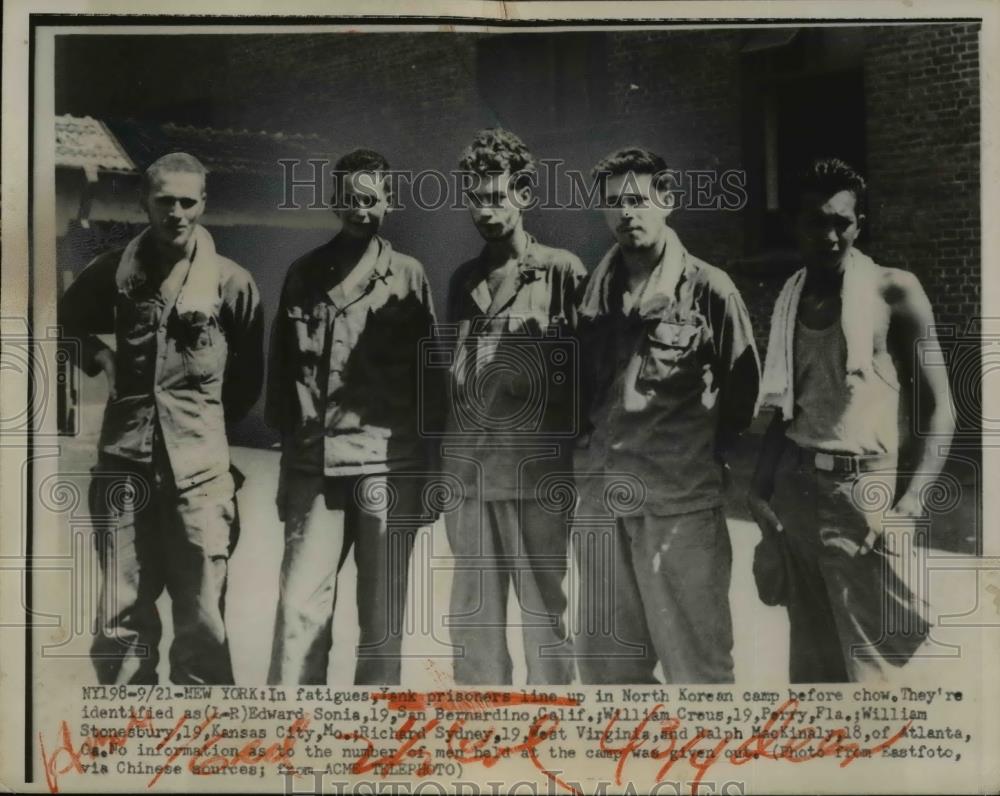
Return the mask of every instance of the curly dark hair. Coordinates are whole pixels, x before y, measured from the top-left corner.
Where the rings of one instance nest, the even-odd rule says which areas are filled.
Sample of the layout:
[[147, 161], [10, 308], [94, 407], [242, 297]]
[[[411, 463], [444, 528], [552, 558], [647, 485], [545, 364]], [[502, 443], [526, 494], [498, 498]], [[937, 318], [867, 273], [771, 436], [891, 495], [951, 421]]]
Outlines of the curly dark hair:
[[809, 193], [819, 194], [828, 197], [845, 190], [851, 191], [855, 195], [858, 212], [863, 212], [865, 207], [867, 187], [864, 179], [856, 169], [844, 161], [837, 158], [822, 158], [814, 161], [807, 170], [800, 175], [799, 184], [799, 196]]
[[464, 149], [459, 161], [459, 167], [464, 171], [484, 175], [502, 173], [506, 171], [513, 175], [520, 175], [526, 178], [537, 173], [537, 167], [535, 159], [523, 141], [515, 134], [500, 127], [483, 129], [476, 133], [471, 144]]

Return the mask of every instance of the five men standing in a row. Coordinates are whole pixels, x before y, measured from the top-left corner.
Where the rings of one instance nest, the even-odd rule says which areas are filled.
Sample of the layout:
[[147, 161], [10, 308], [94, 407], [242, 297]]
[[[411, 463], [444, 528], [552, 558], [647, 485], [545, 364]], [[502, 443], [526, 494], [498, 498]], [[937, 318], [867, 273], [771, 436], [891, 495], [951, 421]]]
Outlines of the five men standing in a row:
[[[749, 315], [729, 276], [689, 253], [666, 221], [673, 209], [664, 160], [645, 149], [620, 149], [595, 167], [606, 221], [617, 242], [589, 277], [577, 256], [535, 240], [523, 227], [534, 159], [521, 140], [506, 130], [478, 132], [459, 165], [474, 178], [467, 199], [485, 248], [454, 272], [446, 305], [451, 338], [439, 332], [423, 267], [377, 233], [391, 202], [389, 165], [379, 153], [358, 149], [336, 163], [338, 235], [290, 266], [273, 326], [265, 416], [281, 434], [282, 458], [277, 504], [286, 535], [269, 682], [325, 683], [339, 570], [352, 547], [356, 561], [360, 636], [355, 683], [398, 683], [409, 563], [415, 531], [443, 512], [455, 563], [449, 613], [456, 683], [510, 683], [506, 607], [511, 585], [520, 607], [529, 684], [602, 683], [653, 683], [657, 666], [668, 683], [733, 681], [729, 535], [723, 510], [727, 449], [753, 418], [761, 376]], [[205, 202], [204, 170], [194, 157], [174, 153], [158, 160], [146, 173], [143, 198], [151, 225], [123, 250], [98, 257], [69, 288], [59, 308], [65, 335], [81, 339], [85, 372], [107, 372], [111, 389], [91, 492], [105, 575], [94, 657], [101, 682], [155, 682], [160, 627], [154, 603], [165, 586], [172, 597], [175, 628], [170, 677], [177, 682], [232, 683], [223, 611], [228, 558], [238, 525], [225, 425], [247, 413], [262, 387], [262, 321], [256, 287], [247, 272], [215, 253], [210, 234], [198, 224]], [[895, 469], [897, 384], [893, 360], [910, 360], [917, 339], [936, 345], [927, 297], [911, 274], [879, 267], [853, 249], [865, 184], [842, 163], [818, 163], [799, 218], [805, 267], [779, 297], [763, 381], [766, 401], [780, 408], [755, 478], [750, 506], [765, 534], [783, 533], [803, 550], [812, 588], [824, 590], [834, 666], [792, 668], [793, 679], [843, 679], [865, 673], [852, 663], [859, 640], [869, 646], [868, 670], [880, 670], [874, 623], [883, 593], [879, 518], [864, 515], [845, 496], [861, 473]], [[786, 430], [829, 507], [819, 518], [782, 527], [767, 502]], [[943, 371], [913, 375], [928, 384], [938, 438], [949, 438], [950, 400]], [[893, 509], [902, 516], [920, 514], [920, 489], [941, 471], [941, 451], [924, 456], [920, 477]], [[568, 554], [572, 546], [580, 581], [572, 634], [566, 627]], [[434, 506], [428, 483], [440, 478], [458, 494]], [[908, 611], [923, 615], [906, 586], [893, 592]], [[114, 353], [95, 337], [103, 332], [117, 337]]]

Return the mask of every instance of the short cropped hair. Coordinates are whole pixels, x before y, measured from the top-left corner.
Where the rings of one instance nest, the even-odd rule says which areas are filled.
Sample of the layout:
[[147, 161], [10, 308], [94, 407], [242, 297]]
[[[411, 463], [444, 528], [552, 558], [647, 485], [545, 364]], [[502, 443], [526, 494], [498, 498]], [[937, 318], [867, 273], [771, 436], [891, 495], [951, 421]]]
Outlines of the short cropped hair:
[[865, 207], [867, 187], [864, 179], [859, 172], [846, 162], [836, 158], [825, 158], [814, 161], [808, 169], [799, 176], [799, 198], [808, 193], [816, 193], [828, 197], [845, 190], [852, 192], [855, 196], [858, 211], [863, 212]]
[[382, 177], [388, 175], [391, 169], [390, 165], [386, 157], [374, 150], [365, 148], [357, 148], [343, 155], [335, 162], [333, 171], [334, 191], [331, 201], [337, 207], [343, 197], [343, 179], [353, 173], [369, 173]]
[[482, 129], [476, 133], [470, 145], [465, 148], [460, 158], [459, 167], [464, 171], [482, 175], [497, 174], [508, 171], [513, 175], [519, 175], [516, 185], [522, 185], [524, 180], [537, 173], [536, 160], [521, 138], [512, 132], [499, 127]]
[[161, 157], [151, 164], [142, 175], [141, 188], [143, 196], [147, 196], [155, 181], [164, 173], [190, 173], [199, 175], [202, 179], [204, 193], [205, 181], [208, 173], [206, 168], [196, 157], [184, 152], [172, 152]]
[[669, 187], [669, 169], [663, 157], [646, 148], [635, 146], [631, 146], [616, 150], [599, 161], [592, 169], [592, 177], [601, 182], [601, 188], [602, 194], [608, 178], [629, 173], [646, 174], [657, 176], [655, 184], [657, 188], [662, 189]]

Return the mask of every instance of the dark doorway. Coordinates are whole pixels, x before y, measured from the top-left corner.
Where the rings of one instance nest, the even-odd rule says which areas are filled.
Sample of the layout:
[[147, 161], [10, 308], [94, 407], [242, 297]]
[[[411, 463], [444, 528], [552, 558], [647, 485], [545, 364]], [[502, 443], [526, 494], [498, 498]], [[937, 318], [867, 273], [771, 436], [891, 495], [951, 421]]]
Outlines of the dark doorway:
[[778, 198], [781, 209], [794, 207], [796, 188], [796, 176], [818, 157], [836, 157], [848, 162], [862, 173], [866, 173], [865, 120], [865, 106], [863, 74], [860, 70], [810, 76], [786, 82], [777, 88]]

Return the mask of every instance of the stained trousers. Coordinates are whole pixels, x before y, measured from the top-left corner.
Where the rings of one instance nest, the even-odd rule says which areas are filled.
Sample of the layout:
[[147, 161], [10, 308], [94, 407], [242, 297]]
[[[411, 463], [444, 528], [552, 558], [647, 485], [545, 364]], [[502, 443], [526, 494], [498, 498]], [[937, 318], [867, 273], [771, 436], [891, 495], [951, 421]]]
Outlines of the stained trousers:
[[659, 516], [647, 513], [611, 518], [602, 524], [574, 524], [573, 542], [580, 578], [580, 591], [574, 638], [579, 673], [584, 684], [647, 684], [657, 682], [653, 672], [658, 661], [668, 683], [733, 683], [732, 626], [729, 600], [732, 554], [724, 513], [721, 507], [670, 516]]
[[399, 684], [404, 620], [408, 583], [408, 569], [416, 530], [422, 523], [418, 507], [420, 491], [387, 475], [328, 478], [318, 475], [296, 473], [288, 475], [285, 502], [285, 545], [280, 577], [279, 600], [268, 680], [269, 684], [326, 684], [339, 572], [352, 545], [358, 574], [356, 594], [360, 631], [354, 680], [357, 685]]
[[445, 515], [447, 532], [455, 562], [448, 620], [454, 651], [454, 676], [456, 683], [466, 685], [503, 685], [512, 683], [512, 661], [507, 643], [507, 602], [511, 581], [521, 609], [521, 625], [529, 684], [568, 684], [573, 680], [573, 652], [563, 617], [567, 604], [563, 583], [567, 572], [568, 518], [564, 512], [552, 513], [534, 499], [483, 500], [472, 494], [466, 496], [458, 509]]
[[233, 684], [233, 676], [224, 617], [228, 564], [238, 526], [233, 478], [229, 473], [185, 490], [176, 489], [164, 451], [158, 450], [150, 467], [111, 457], [102, 457], [92, 473], [89, 500], [102, 573], [98, 618], [99, 628], [90, 650], [100, 683], [156, 684], [162, 627], [155, 603], [165, 588], [170, 596], [175, 636], [169, 650], [170, 681], [181, 684]]
[[[930, 629], [929, 608], [919, 584], [925, 569], [920, 560], [919, 542], [912, 533], [897, 545], [859, 555], [858, 550], [870, 530], [883, 531], [884, 515], [893, 503], [896, 474], [891, 470], [857, 474], [837, 475], [817, 470], [809, 463], [814, 456], [801, 451], [789, 475], [795, 497], [782, 513], [789, 542], [795, 546], [802, 571], [797, 580], [799, 587], [788, 607], [791, 627], [790, 674], [793, 682], [821, 682], [829, 667], [812, 654], [815, 648], [827, 648], [842, 658], [836, 662], [841, 681], [881, 680], [910, 660], [927, 640]], [[801, 607], [814, 608], [821, 604], [822, 615], [810, 615]]]

